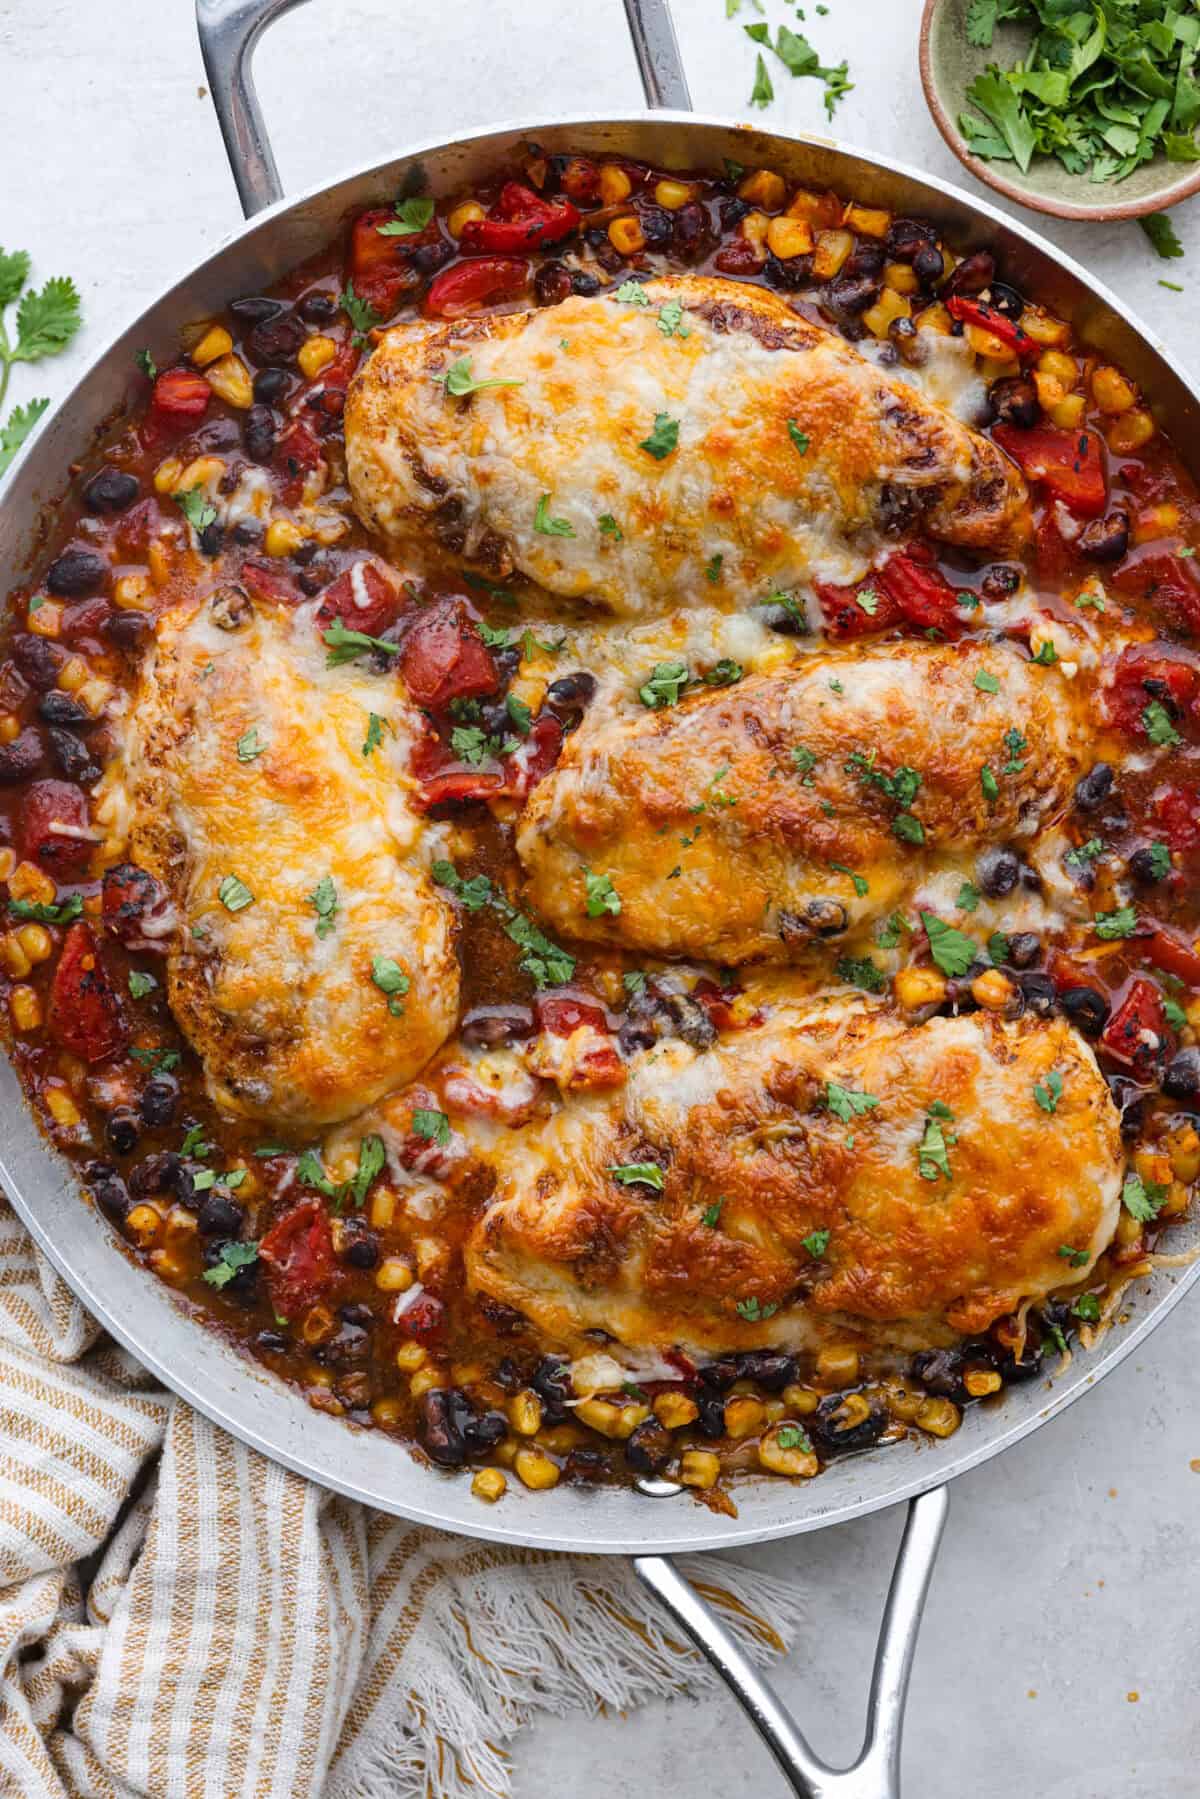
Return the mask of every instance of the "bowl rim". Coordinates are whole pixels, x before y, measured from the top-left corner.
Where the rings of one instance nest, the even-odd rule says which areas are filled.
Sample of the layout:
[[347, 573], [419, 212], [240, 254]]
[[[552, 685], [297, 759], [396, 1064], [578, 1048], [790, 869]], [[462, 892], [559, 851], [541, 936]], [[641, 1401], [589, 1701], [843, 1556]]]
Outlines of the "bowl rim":
[[1069, 201], [1041, 197], [995, 171], [995, 166], [972, 154], [942, 99], [933, 68], [932, 34], [935, 15], [948, 0], [924, 0], [918, 47], [919, 72], [927, 106], [944, 141], [967, 171], [998, 193], [1036, 212], [1068, 220], [1100, 222], [1139, 218], [1166, 210], [1200, 191], [1200, 163], [1193, 165], [1190, 173], [1152, 199], [1113, 201], [1097, 206], [1082, 206]]

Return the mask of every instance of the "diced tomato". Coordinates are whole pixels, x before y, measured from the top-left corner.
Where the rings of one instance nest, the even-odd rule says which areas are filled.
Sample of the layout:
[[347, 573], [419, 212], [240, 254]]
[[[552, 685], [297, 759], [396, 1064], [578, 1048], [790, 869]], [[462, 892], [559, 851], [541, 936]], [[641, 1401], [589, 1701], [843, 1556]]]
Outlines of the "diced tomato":
[[879, 572], [879, 581], [907, 624], [921, 631], [938, 630], [945, 638], [957, 637], [965, 627], [959, 610], [956, 591], [920, 546], [912, 546], [909, 551], [893, 555]]
[[415, 746], [411, 761], [412, 771], [421, 788], [419, 802], [426, 811], [445, 804], [498, 798], [505, 794], [507, 785], [505, 775], [496, 768], [472, 767], [463, 764], [432, 732]]
[[163, 533], [164, 515], [158, 500], [152, 496], [140, 501], [119, 519], [116, 526], [117, 540], [121, 550], [135, 561], [143, 560], [149, 544]]
[[574, 156], [569, 159], [561, 172], [560, 183], [564, 191], [577, 206], [593, 205], [599, 197], [599, 166], [589, 158]]
[[1072, 545], [1061, 535], [1054, 506], [1047, 506], [1037, 527], [1035, 539], [1035, 552], [1039, 582], [1044, 590], [1062, 587], [1072, 576], [1078, 576], [1080, 566]]
[[431, 284], [424, 303], [426, 315], [453, 319], [461, 317], [501, 300], [513, 298], [525, 292], [529, 285], [530, 265], [526, 260], [507, 257], [483, 257], [476, 260], [460, 263], [440, 273]]
[[1121, 593], [1141, 598], [1151, 603], [1172, 626], [1200, 635], [1200, 573], [1195, 566], [1198, 558], [1181, 556], [1149, 543], [1128, 555], [1111, 578], [1113, 587]]
[[1140, 946], [1153, 964], [1192, 987], [1200, 989], [1200, 953], [1161, 926], [1155, 924], [1150, 935], [1141, 941]]
[[609, 1028], [604, 1008], [597, 1002], [586, 1001], [571, 996], [538, 994], [534, 1003], [535, 1015], [539, 1029], [545, 1030], [564, 1038], [585, 1024], [600, 1032], [607, 1032]]
[[370, 559], [364, 559], [342, 574], [325, 590], [316, 615], [317, 628], [323, 631], [339, 619], [347, 628], [378, 637], [395, 619], [402, 607], [402, 598], [390, 579]]
[[320, 1201], [308, 1200], [297, 1204], [271, 1227], [259, 1244], [259, 1259], [265, 1267], [272, 1303], [277, 1313], [290, 1320], [294, 1320], [329, 1291], [337, 1274], [328, 1215]]
[[709, 977], [704, 977], [693, 987], [691, 995], [692, 999], [703, 1008], [714, 1027], [719, 1031], [730, 1029], [734, 1021], [731, 1004], [741, 990], [733, 987], [721, 988]]
[[504, 255], [514, 254], [562, 239], [579, 227], [580, 211], [569, 201], [553, 203], [544, 200], [523, 184], [511, 180], [505, 184], [487, 219], [468, 221], [460, 232], [460, 246], [465, 252]]
[[464, 600], [443, 599], [426, 608], [408, 633], [400, 660], [400, 670], [414, 704], [433, 711], [445, 710], [453, 699], [478, 697], [495, 691], [501, 682], [495, 661], [479, 636]]
[[836, 640], [852, 639], [895, 627], [901, 621], [900, 609], [891, 593], [886, 590], [877, 575], [872, 575], [853, 585], [840, 585], [824, 582], [814, 583], [815, 591], [822, 609], [826, 633]]
[[172, 910], [169, 894], [151, 874], [135, 864], [126, 862], [109, 869], [103, 879], [102, 917], [106, 930], [127, 947], [165, 952], [168, 947]]
[[993, 428], [992, 437], [1028, 477], [1040, 481], [1048, 494], [1080, 517], [1096, 517], [1103, 513], [1108, 500], [1101, 438], [1087, 430], [1070, 431], [1046, 425], [1024, 429], [1000, 423]]
[[33, 783], [25, 792], [20, 816], [19, 839], [23, 856], [57, 872], [79, 872], [87, 863], [94, 847], [90, 837], [90, 812], [87, 798], [79, 788], [59, 780], [44, 780]]
[[1011, 320], [985, 301], [954, 295], [946, 302], [948, 311], [956, 320], [975, 325], [996, 337], [1023, 361], [1036, 360], [1042, 349], [1017, 322]]
[[291, 606], [299, 605], [304, 597], [297, 585], [289, 576], [271, 564], [248, 558], [242, 565], [240, 573], [242, 583], [253, 598], [265, 603], [279, 603]]
[[106, 973], [94, 934], [88, 924], [79, 920], [68, 929], [52, 981], [47, 1023], [49, 1033], [61, 1047], [91, 1063], [117, 1053], [127, 1043], [128, 1035], [115, 990]]
[[374, 208], [358, 216], [352, 227], [348, 258], [349, 273], [355, 293], [385, 319], [395, 311], [402, 295], [415, 289], [427, 273], [454, 254], [435, 216], [421, 231], [399, 235], [381, 233], [380, 227], [395, 223], [398, 215], [390, 208]]
[[1122, 651], [1113, 668], [1111, 680], [1103, 691], [1103, 706], [1109, 722], [1117, 728], [1142, 739], [1146, 737], [1145, 713], [1152, 700], [1157, 700], [1166, 708], [1176, 724], [1195, 717], [1200, 723], [1200, 669], [1192, 652], [1165, 642], [1129, 646]]
[[295, 418], [278, 437], [272, 460], [277, 472], [284, 477], [283, 496], [290, 505], [300, 497], [307, 475], [324, 462], [324, 452], [321, 442], [304, 419]]
[[1153, 814], [1163, 838], [1172, 850], [1186, 854], [1200, 846], [1200, 791], [1194, 790], [1188, 791], [1176, 786], [1170, 786], [1155, 793], [1152, 804]]
[[161, 372], [156, 378], [146, 421], [155, 435], [181, 431], [195, 425], [205, 414], [212, 396], [212, 390], [202, 375], [191, 369], [180, 367]]
[[430, 1293], [424, 1291], [418, 1298], [404, 1308], [396, 1320], [397, 1328], [404, 1337], [429, 1346], [440, 1340], [445, 1331], [445, 1308], [442, 1302]]
[[1161, 993], [1154, 982], [1138, 976], [1131, 983], [1123, 999], [1110, 1016], [1100, 1038], [1101, 1047], [1114, 1059], [1142, 1073], [1148, 1073], [1153, 1064], [1173, 1042], [1166, 1020]]
[[508, 793], [516, 798], [525, 798], [555, 765], [562, 750], [564, 735], [560, 721], [551, 714], [543, 713], [533, 722], [528, 736], [508, 760]]

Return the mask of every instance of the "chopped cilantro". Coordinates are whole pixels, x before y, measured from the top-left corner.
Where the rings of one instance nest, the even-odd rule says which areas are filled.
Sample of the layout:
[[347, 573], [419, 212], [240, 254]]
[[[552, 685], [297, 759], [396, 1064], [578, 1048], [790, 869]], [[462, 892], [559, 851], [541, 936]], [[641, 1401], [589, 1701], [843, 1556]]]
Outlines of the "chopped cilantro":
[[1122, 1191], [1122, 1204], [1134, 1219], [1142, 1223], [1150, 1223], [1157, 1217], [1168, 1191], [1167, 1184], [1146, 1180], [1134, 1170], [1127, 1174]]
[[1034, 1084], [1033, 1093], [1037, 1105], [1046, 1113], [1052, 1115], [1056, 1112], [1063, 1089], [1063, 1076], [1056, 1070], [1050, 1070], [1044, 1082]]
[[1057, 1251], [1058, 1256], [1074, 1268], [1085, 1266], [1090, 1258], [1090, 1252], [1086, 1249], [1077, 1249], [1069, 1245], [1060, 1245]]
[[128, 975], [128, 990], [133, 1000], [142, 999], [155, 990], [158, 983], [152, 975], [138, 970], [131, 970]]
[[956, 908], [971, 913], [977, 910], [981, 897], [979, 889], [969, 880], [962, 883], [955, 901]]
[[599, 516], [597, 523], [601, 534], [611, 538], [616, 542], [623, 542], [623, 533], [618, 523], [613, 515], [606, 513]]
[[329, 650], [325, 665], [331, 669], [347, 663], [366, 651], [378, 651], [390, 656], [400, 655], [400, 645], [347, 628], [339, 618], [321, 635]]
[[709, 1228], [716, 1228], [719, 1222], [722, 1209], [725, 1202], [725, 1197], [721, 1196], [702, 1213], [702, 1223]]
[[793, 418], [787, 418], [787, 425], [788, 434], [799, 455], [803, 456], [807, 454], [811, 441], [809, 435], [802, 431]]
[[929, 1115], [925, 1121], [923, 1136], [918, 1148], [918, 1171], [921, 1178], [934, 1182], [940, 1178], [951, 1179], [952, 1175], [948, 1157], [948, 1144], [955, 1140], [953, 1134], [947, 1137], [943, 1124], [939, 1118]]
[[217, 891], [218, 900], [230, 913], [236, 913], [254, 903], [255, 896], [245, 883], [236, 875], [228, 874], [220, 881]]
[[217, 510], [208, 499], [203, 487], [199, 485], [186, 491], [177, 491], [173, 496], [190, 525], [199, 535], [217, 521]]
[[936, 965], [947, 977], [958, 978], [965, 974], [978, 955], [978, 948], [974, 941], [930, 912], [922, 911], [920, 915], [928, 937], [931, 954]]
[[720, 580], [724, 558], [722, 553], [715, 553], [706, 565], [705, 570], [706, 579], [712, 584], [716, 584]]
[[752, 1297], [736, 1302], [736, 1311], [744, 1320], [752, 1322], [766, 1321], [780, 1309], [777, 1303], [761, 1303], [757, 1297]]
[[864, 1115], [879, 1105], [879, 1099], [863, 1091], [851, 1089], [827, 1079], [825, 1099], [828, 1109], [843, 1122], [850, 1122], [856, 1117]]
[[974, 677], [974, 685], [978, 690], [991, 694], [998, 693], [1000, 684], [996, 675], [988, 670], [979, 670]]
[[414, 197], [397, 201], [395, 208], [395, 219], [376, 228], [378, 234], [386, 237], [415, 235], [426, 229], [433, 216], [435, 203], [432, 198]]
[[388, 1012], [396, 1017], [403, 1015], [403, 996], [408, 993], [411, 983], [409, 977], [394, 959], [380, 954], [375, 954], [372, 959], [371, 979], [374, 985], [388, 997]]
[[983, 764], [980, 773], [980, 780], [982, 792], [989, 803], [995, 803], [999, 795], [999, 788], [995, 775], [989, 765]]
[[595, 918], [607, 914], [617, 915], [621, 912], [622, 903], [609, 875], [598, 875], [585, 868], [586, 910], [588, 917]]
[[470, 358], [464, 356], [455, 361], [445, 372], [433, 377], [436, 382], [443, 383], [448, 394], [457, 397], [469, 396], [477, 392], [493, 389], [516, 387], [524, 384], [523, 379], [504, 379], [500, 378], [476, 379], [472, 374]]
[[362, 746], [362, 753], [364, 757], [369, 756], [381, 744], [384, 721], [380, 716], [370, 711], [368, 719], [368, 726], [367, 733]]
[[66, 900], [55, 903], [41, 902], [10, 898], [7, 903], [9, 913], [17, 918], [44, 923], [66, 923], [81, 917], [83, 910], [83, 897], [79, 894], [71, 894]]
[[549, 517], [549, 508], [551, 501], [551, 493], [543, 493], [539, 498], [535, 511], [533, 526], [535, 532], [548, 536], [572, 538], [576, 535], [574, 527], [565, 519]]
[[209, 1284], [218, 1289], [222, 1289], [231, 1282], [241, 1270], [254, 1264], [258, 1258], [258, 1244], [254, 1242], [227, 1241], [220, 1246], [218, 1261], [205, 1271], [202, 1278]]
[[617, 1182], [623, 1185], [641, 1184], [662, 1192], [664, 1185], [664, 1171], [659, 1164], [652, 1162], [641, 1162], [618, 1165], [609, 1165], [607, 1170]]
[[850, 985], [858, 986], [869, 992], [880, 992], [886, 983], [884, 973], [870, 957], [856, 958], [842, 957], [835, 966], [838, 979]]
[[328, 936], [335, 927], [335, 917], [338, 907], [336, 890], [332, 879], [328, 874], [320, 879], [312, 893], [307, 896], [308, 903], [312, 905], [317, 914], [316, 931], [317, 937], [322, 939]]
[[[656, 460], [662, 460], [675, 451], [678, 445], [679, 423], [668, 414], [660, 412], [655, 415], [653, 427], [648, 437], [639, 443], [639, 447], [645, 451]], [[717, 578], [710, 574], [709, 580]]]
[[826, 1253], [831, 1237], [831, 1231], [826, 1228], [814, 1230], [801, 1239], [802, 1245], [813, 1259], [821, 1259]]
[[669, 661], [656, 664], [648, 680], [639, 689], [639, 697], [644, 705], [652, 709], [661, 709], [678, 703], [683, 689], [690, 679], [687, 664], [681, 661]]
[[1154, 699], [1148, 703], [1143, 712], [1141, 722], [1149, 742], [1156, 747], [1177, 747], [1182, 740], [1172, 721], [1171, 716], [1161, 701]]
[[443, 1111], [417, 1107], [413, 1112], [411, 1121], [414, 1134], [443, 1148], [449, 1144], [451, 1137], [451, 1131], [448, 1117]]
[[615, 291], [614, 298], [624, 303], [640, 307], [648, 308], [651, 303], [642, 282], [627, 278]]
[[839, 863], [829, 863], [830, 870], [846, 875], [852, 882], [856, 896], [863, 897], [869, 893], [869, 883], [867, 879], [846, 866]]
[[1134, 908], [1129, 905], [1109, 911], [1099, 913], [1094, 916], [1093, 923], [1096, 935], [1104, 940], [1112, 940], [1128, 938], [1134, 933], [1137, 923], [1137, 917]]
[[253, 761], [264, 752], [267, 745], [261, 738], [257, 726], [253, 726], [238, 739], [236, 745], [236, 751], [238, 762], [247, 763]]
[[1084, 1322], [1093, 1323], [1098, 1321], [1100, 1317], [1100, 1308], [1097, 1296], [1090, 1293], [1085, 1293], [1076, 1300], [1072, 1308], [1073, 1314]]

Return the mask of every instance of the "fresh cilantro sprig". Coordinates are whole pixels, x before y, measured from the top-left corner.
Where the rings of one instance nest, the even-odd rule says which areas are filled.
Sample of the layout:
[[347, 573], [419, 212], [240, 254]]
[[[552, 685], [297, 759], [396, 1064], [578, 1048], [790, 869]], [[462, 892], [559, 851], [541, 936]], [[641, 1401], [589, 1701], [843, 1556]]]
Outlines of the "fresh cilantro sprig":
[[[18, 363], [35, 363], [66, 349], [82, 325], [81, 299], [70, 277], [51, 277], [39, 290], [27, 289], [31, 260], [26, 251], [0, 252], [0, 410], [5, 402], [12, 369]], [[6, 470], [48, 406], [49, 400], [40, 397], [15, 408], [0, 428], [0, 475]], [[18, 301], [15, 342], [10, 335], [4, 315], [13, 303]]]

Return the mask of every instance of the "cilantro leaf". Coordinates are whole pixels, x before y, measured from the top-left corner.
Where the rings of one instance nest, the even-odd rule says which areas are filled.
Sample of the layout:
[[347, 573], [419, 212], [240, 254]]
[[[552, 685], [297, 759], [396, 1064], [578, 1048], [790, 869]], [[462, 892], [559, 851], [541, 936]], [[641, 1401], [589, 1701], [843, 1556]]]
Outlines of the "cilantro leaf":
[[958, 978], [966, 973], [978, 954], [978, 948], [975, 942], [954, 927], [945, 923], [934, 914], [922, 910], [920, 915], [927, 934], [931, 955], [938, 968], [950, 978]]
[[128, 977], [128, 991], [133, 999], [142, 999], [156, 989], [158, 983], [153, 976], [145, 972], [137, 970], [130, 970]]
[[404, 1009], [402, 1001], [411, 986], [410, 978], [395, 959], [376, 953], [372, 959], [371, 978], [374, 985], [388, 997], [388, 1012], [395, 1017], [401, 1016]]
[[1140, 217], [1138, 222], [1157, 255], [1163, 259], [1175, 259], [1184, 257], [1184, 248], [1167, 213], [1159, 212]]
[[368, 719], [368, 727], [361, 754], [366, 758], [381, 744], [384, 721], [380, 716], [370, 711]]
[[33, 362], [58, 353], [67, 347], [82, 325], [81, 300], [73, 281], [68, 277], [51, 277], [40, 290], [25, 292], [19, 303], [17, 315], [17, 345], [11, 350], [0, 348], [0, 357], [6, 362]]
[[848, 984], [860, 987], [867, 991], [876, 992], [882, 991], [885, 984], [885, 975], [871, 957], [856, 958], [842, 957], [835, 966], [838, 979]]
[[356, 1172], [348, 1184], [349, 1194], [358, 1210], [364, 1205], [370, 1186], [386, 1165], [386, 1150], [382, 1138], [374, 1133], [360, 1140], [358, 1161]]
[[1144, 1180], [1140, 1174], [1132, 1170], [1127, 1174], [1122, 1191], [1122, 1204], [1134, 1219], [1143, 1223], [1150, 1223], [1157, 1217], [1168, 1191], [1166, 1184]]
[[941, 1178], [952, 1179], [952, 1172], [948, 1157], [948, 1141], [953, 1142], [953, 1136], [947, 1139], [943, 1124], [939, 1118], [929, 1115], [925, 1121], [923, 1136], [918, 1147], [918, 1173], [924, 1180], [935, 1181]]
[[377, 312], [371, 305], [356, 294], [352, 280], [348, 279], [344, 290], [339, 296], [339, 303], [349, 317], [354, 328], [356, 342], [360, 341], [383, 322], [383, 315]]
[[542, 535], [561, 537], [575, 537], [576, 533], [574, 528], [568, 520], [551, 518], [548, 513], [552, 495], [548, 493], [544, 493], [540, 497], [535, 510], [533, 525], [534, 530]]
[[1133, 907], [1126, 906], [1109, 911], [1099, 913], [1094, 916], [1093, 923], [1096, 935], [1104, 940], [1112, 940], [1128, 938], [1133, 934], [1137, 924], [1137, 916]]
[[1033, 1094], [1037, 1105], [1046, 1113], [1052, 1115], [1056, 1112], [1063, 1089], [1063, 1076], [1056, 1070], [1050, 1070], [1043, 1083], [1034, 1083]]
[[618, 915], [622, 908], [622, 903], [609, 875], [598, 875], [585, 868], [586, 910], [588, 917], [595, 918], [607, 914]]
[[662, 709], [677, 703], [690, 678], [687, 664], [679, 660], [656, 664], [649, 678], [639, 689], [639, 697], [644, 705], [652, 709]]
[[48, 398], [37, 398], [13, 409], [0, 429], [0, 475], [7, 469], [49, 405]]
[[237, 739], [236, 746], [236, 754], [239, 762], [246, 763], [256, 760], [265, 750], [267, 746], [261, 737], [257, 726], [252, 726]]
[[217, 893], [218, 900], [230, 913], [237, 913], [254, 903], [254, 894], [240, 878], [233, 874], [228, 874], [222, 878], [218, 886]]
[[400, 655], [400, 645], [360, 632], [348, 629], [339, 618], [322, 633], [323, 640], [330, 650], [325, 663], [328, 668], [339, 667], [368, 651], [378, 651], [390, 656]]
[[765, 1321], [777, 1313], [779, 1309], [778, 1303], [761, 1303], [757, 1297], [750, 1297], [736, 1302], [735, 1308], [739, 1316], [747, 1321], [754, 1322]]
[[219, 1260], [204, 1272], [203, 1279], [217, 1289], [222, 1289], [232, 1281], [241, 1269], [253, 1265], [258, 1259], [259, 1250], [256, 1242], [227, 1241], [220, 1246]]
[[632, 279], [626, 279], [615, 291], [614, 298], [621, 302], [639, 307], [648, 308], [650, 301], [642, 282]]
[[602, 535], [610, 537], [616, 542], [623, 542], [623, 532], [613, 515], [607, 513], [599, 516], [597, 521], [598, 527]]
[[184, 492], [176, 492], [173, 497], [191, 526], [199, 534], [216, 521], [217, 512], [202, 487], [198, 486]]
[[851, 1089], [827, 1079], [825, 1099], [828, 1109], [843, 1122], [850, 1122], [856, 1117], [864, 1115], [879, 1105], [879, 1099], [863, 1091]]
[[664, 1171], [659, 1164], [652, 1162], [642, 1162], [619, 1165], [609, 1165], [607, 1170], [617, 1182], [623, 1185], [641, 1184], [662, 1192], [664, 1185]]
[[831, 1231], [826, 1228], [814, 1230], [801, 1239], [802, 1245], [813, 1259], [821, 1259], [826, 1253], [831, 1237]]
[[433, 377], [435, 381], [444, 384], [447, 393], [457, 398], [492, 389], [513, 387], [524, 385], [524, 380], [499, 378], [477, 379], [472, 374], [470, 358], [464, 356], [455, 361], [445, 372]]
[[787, 428], [789, 436], [799, 455], [803, 456], [807, 454], [811, 441], [809, 435], [800, 429], [795, 420], [789, 417], [787, 421]]
[[316, 933], [317, 937], [322, 939], [328, 936], [335, 927], [335, 915], [338, 909], [336, 890], [332, 878], [327, 874], [320, 879], [312, 893], [307, 896], [308, 903], [312, 905], [317, 914]]
[[395, 210], [396, 218], [377, 228], [378, 234], [386, 237], [415, 235], [427, 228], [433, 216], [435, 204], [432, 198], [414, 197], [396, 202]]
[[655, 415], [653, 428], [648, 437], [640, 442], [639, 447], [657, 460], [662, 460], [675, 451], [678, 445], [679, 423], [671, 418], [669, 414], [660, 412]]
[[757, 106], [764, 109], [774, 101], [774, 91], [761, 50], [756, 57], [754, 81], [749, 101], [750, 106]]
[[1149, 742], [1156, 747], [1177, 747], [1182, 740], [1166, 708], [1160, 700], [1152, 699], [1143, 710], [1141, 722]]
[[412, 1127], [414, 1134], [441, 1147], [445, 1147], [450, 1143], [451, 1135], [449, 1120], [446, 1114], [439, 1110], [416, 1108], [412, 1114]]

